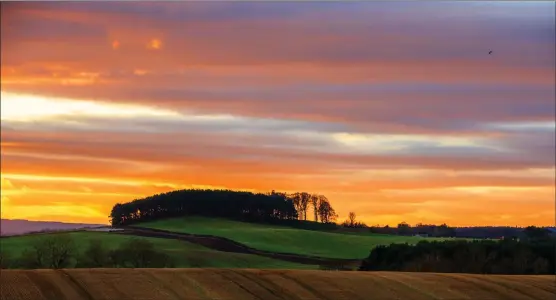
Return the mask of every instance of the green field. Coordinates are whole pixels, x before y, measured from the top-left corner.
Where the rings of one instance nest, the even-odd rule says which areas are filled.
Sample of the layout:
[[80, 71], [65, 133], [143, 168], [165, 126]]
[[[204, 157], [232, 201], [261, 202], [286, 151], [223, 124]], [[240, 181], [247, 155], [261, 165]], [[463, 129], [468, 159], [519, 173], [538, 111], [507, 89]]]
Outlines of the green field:
[[[319, 267], [317, 266], [298, 264], [250, 254], [230, 253], [217, 251], [195, 244], [177, 240], [157, 238], [144, 238], [155, 244], [156, 249], [167, 254], [173, 258], [176, 263], [176, 267], [187, 268], [191, 267], [208, 268], [254, 268], [277, 269], [315, 269]], [[78, 231], [80, 232], [59, 233], [31, 235], [3, 238], [0, 239], [0, 249], [12, 259], [17, 259], [18, 255], [26, 249], [30, 249], [34, 240], [51, 235], [69, 235], [73, 238], [78, 249], [79, 255], [84, 252], [91, 239], [100, 239], [106, 247], [112, 249], [116, 248], [124, 242], [129, 239], [137, 237], [112, 233]]]
[[422, 240], [446, 240], [442, 239], [374, 234], [347, 234], [298, 229], [288, 227], [258, 224], [248, 223], [229, 220], [199, 217], [167, 219], [137, 224], [136, 226], [185, 233], [210, 235], [224, 237], [257, 249], [276, 252], [300, 254], [332, 258], [361, 259], [367, 257], [371, 249], [379, 244], [406, 243], [414, 244]]

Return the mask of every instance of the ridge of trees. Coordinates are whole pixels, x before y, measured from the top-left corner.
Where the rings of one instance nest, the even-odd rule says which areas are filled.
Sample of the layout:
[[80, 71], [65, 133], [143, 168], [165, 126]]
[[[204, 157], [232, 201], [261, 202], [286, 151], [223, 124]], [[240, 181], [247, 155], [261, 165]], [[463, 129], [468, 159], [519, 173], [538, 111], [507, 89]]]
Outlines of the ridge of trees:
[[349, 212], [348, 217], [348, 219], [344, 221], [344, 222], [340, 224], [342, 227], [351, 228], [368, 228], [368, 227], [365, 223], [357, 221], [355, 212]]
[[369, 226], [362, 222], [357, 221], [357, 217], [355, 212], [349, 212], [348, 218], [339, 225], [345, 228], [350, 228], [356, 230], [365, 230], [373, 233], [395, 235], [424, 235], [434, 237], [456, 237], [456, 231], [454, 227], [450, 227], [445, 224], [440, 225], [424, 224], [420, 223], [413, 227], [406, 222], [402, 222], [397, 225], [397, 227], [391, 227], [387, 225], [383, 227], [377, 226]]
[[420, 223], [412, 226], [405, 222], [400, 222], [397, 227], [383, 226], [385, 227], [373, 226], [369, 227], [369, 231], [373, 233], [385, 234], [406, 235], [422, 235], [434, 237], [456, 237], [457, 235], [456, 229], [445, 224], [438, 225], [428, 224], [424, 224]]
[[306, 221], [309, 209], [312, 208], [314, 221], [329, 224], [335, 221], [337, 214], [327, 198], [322, 195], [303, 192], [290, 194], [281, 192], [255, 193], [243, 191], [199, 189], [185, 189], [155, 195], [125, 203], [119, 203], [113, 206], [110, 216], [110, 221], [113, 226], [124, 225], [170, 217], [176, 217], [192, 215], [212, 217], [219, 217], [252, 222], [265, 222], [272, 223], [276, 222], [291, 223], [300, 219]]
[[364, 271], [399, 271], [432, 272], [472, 273], [487, 274], [556, 274], [555, 263], [556, 238], [550, 235], [546, 229], [530, 226], [524, 230], [523, 235], [520, 239], [507, 237], [501, 240], [476, 240], [472, 241], [462, 240], [436, 241], [422, 241], [414, 245], [404, 244], [394, 244], [378, 246], [371, 250], [370, 255], [362, 263], [359, 270]]
[[367, 227], [363, 225], [366, 228], [372, 233], [396, 235], [419, 235], [433, 237], [446, 237], [469, 238], [488, 238], [492, 239], [511, 238], [519, 238], [525, 236], [527, 230], [531, 230], [531, 228], [542, 228], [533, 226], [525, 227], [497, 226], [485, 226], [459, 227], [449, 226], [445, 224], [438, 225], [430, 224], [425, 224], [419, 223], [413, 226], [410, 225], [404, 222], [400, 222], [397, 227], [381, 226], [376, 225]]
[[445, 224], [437, 225], [420, 223], [412, 226], [403, 221], [396, 226], [370, 226], [356, 220], [355, 212], [350, 212], [347, 220], [339, 224], [334, 223], [338, 216], [327, 197], [323, 195], [304, 192], [288, 193], [272, 191], [267, 193], [255, 193], [243, 191], [199, 189], [187, 189], [158, 194], [124, 203], [116, 204], [111, 211], [110, 220], [113, 226], [125, 225], [165, 218], [197, 215], [211, 217], [218, 217], [250, 222], [271, 223], [312, 230], [336, 230], [341, 229], [391, 235], [417, 235], [435, 237], [482, 238], [520, 237], [525, 228], [504, 226], [458, 227], [449, 226]]

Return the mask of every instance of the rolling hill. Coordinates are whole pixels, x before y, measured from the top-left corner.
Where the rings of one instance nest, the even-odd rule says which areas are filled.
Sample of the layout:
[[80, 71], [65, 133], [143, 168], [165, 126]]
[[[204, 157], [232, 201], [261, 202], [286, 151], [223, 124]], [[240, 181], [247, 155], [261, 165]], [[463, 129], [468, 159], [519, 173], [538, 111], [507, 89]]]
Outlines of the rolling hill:
[[0, 219], [0, 235], [3, 236], [19, 235], [28, 233], [32, 232], [47, 231], [59, 231], [80, 229], [84, 228], [106, 226], [101, 224], [92, 224], [70, 223], [43, 221], [14, 220], [9, 219]]
[[367, 257], [371, 249], [378, 245], [397, 243], [406, 243], [413, 244], [424, 239], [431, 240], [443, 240], [447, 238], [429, 238], [375, 234], [368, 233], [362, 234], [354, 234], [298, 229], [291, 227], [231, 221], [233, 220], [201, 217], [184, 217], [180, 218], [165, 219], [135, 224], [139, 227], [157, 229], [180, 233], [204, 235], [209, 235], [226, 238], [256, 249], [282, 253], [289, 253], [322, 257], [348, 259], [361, 259]]
[[[300, 264], [251, 254], [222, 252], [214, 250], [195, 244], [174, 239], [150, 238], [145, 238], [154, 244], [157, 250], [167, 254], [176, 261], [176, 267], [186, 268], [191, 267], [214, 268], [260, 268], [273, 269], [277, 268], [284, 269], [314, 269], [319, 266], [314, 265]], [[47, 235], [68, 235], [72, 237], [78, 247], [77, 252], [82, 253], [88, 245], [89, 240], [94, 239], [101, 240], [106, 247], [111, 249], [116, 248], [128, 239], [135, 238], [134, 236], [113, 233], [99, 232], [80, 231], [78, 232], [52, 233], [46, 234], [20, 236], [6, 237], [0, 239], [0, 247], [3, 253], [6, 253], [12, 260], [17, 258], [23, 251], [32, 247], [32, 243], [38, 239]]]

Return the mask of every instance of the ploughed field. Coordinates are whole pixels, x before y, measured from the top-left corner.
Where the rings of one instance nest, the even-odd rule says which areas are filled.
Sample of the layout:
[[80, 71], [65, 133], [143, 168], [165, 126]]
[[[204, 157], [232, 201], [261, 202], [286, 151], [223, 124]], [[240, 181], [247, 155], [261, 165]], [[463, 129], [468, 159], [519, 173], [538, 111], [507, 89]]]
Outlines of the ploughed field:
[[553, 276], [446, 274], [423, 273], [369, 272], [350, 272], [303, 270], [204, 269], [66, 269], [62, 270], [2, 270], [0, 274], [1, 288], [0, 299], [29, 300], [40, 299], [75, 300], [118, 299], [184, 299], [193, 300], [200, 299], [267, 300], [290, 299], [294, 300], [311, 299], [347, 300], [402, 299], [426, 300], [431, 299], [490, 299], [494, 300], [531, 299], [556, 299], [556, 288]]
[[367, 257], [371, 249], [378, 245], [388, 245], [394, 243], [405, 243], [414, 244], [425, 239], [430, 241], [437, 240], [444, 240], [448, 238], [430, 238], [407, 236], [386, 235], [367, 233], [352, 234], [344, 232], [330, 232], [314, 230], [297, 229], [290, 227], [241, 222], [231, 220], [200, 217], [182, 217], [135, 224], [135, 226], [189, 234], [208, 235], [226, 238], [253, 248], [266, 251], [282, 253], [288, 253], [330, 258], [353, 259], [362, 259]]
[[[276, 269], [317, 269], [317, 265], [300, 264], [256, 255], [251, 254], [223, 252], [211, 249], [192, 243], [175, 239], [153, 238], [140, 237], [152, 242], [157, 250], [167, 254], [176, 262], [176, 267], [187, 268], [187, 267], [210, 268], [253, 268]], [[74, 241], [80, 255], [82, 255], [92, 239], [100, 240], [105, 247], [109, 249], [114, 249], [118, 247], [127, 240], [138, 237], [113, 233], [85, 231], [79, 231], [77, 232], [54, 233], [40, 234], [33, 234], [21, 236], [7, 237], [0, 239], [0, 247], [3, 253], [6, 253], [11, 260], [16, 260], [21, 253], [27, 249], [31, 249], [34, 242], [38, 239], [56, 235], [70, 235]]]

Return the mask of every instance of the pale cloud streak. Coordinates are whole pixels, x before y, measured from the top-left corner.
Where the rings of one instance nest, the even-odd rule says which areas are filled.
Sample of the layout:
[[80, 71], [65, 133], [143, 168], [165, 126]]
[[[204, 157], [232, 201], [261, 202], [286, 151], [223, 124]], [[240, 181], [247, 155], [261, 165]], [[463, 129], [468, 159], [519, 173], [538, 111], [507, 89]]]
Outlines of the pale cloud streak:
[[43, 120], [49, 120], [64, 119], [64, 117], [75, 117], [79, 118], [94, 117], [115, 118], [119, 119], [132, 118], [155, 117], [165, 117], [170, 118], [179, 116], [180, 115], [172, 111], [157, 110], [152, 108], [133, 105], [127, 105], [117, 104], [105, 105], [92, 101], [88, 101], [64, 99], [48, 98], [30, 95], [21, 95], [4, 92], [1, 93], [2, 102], [2, 110], [1, 115], [2, 121], [9, 122], [37, 122]]

